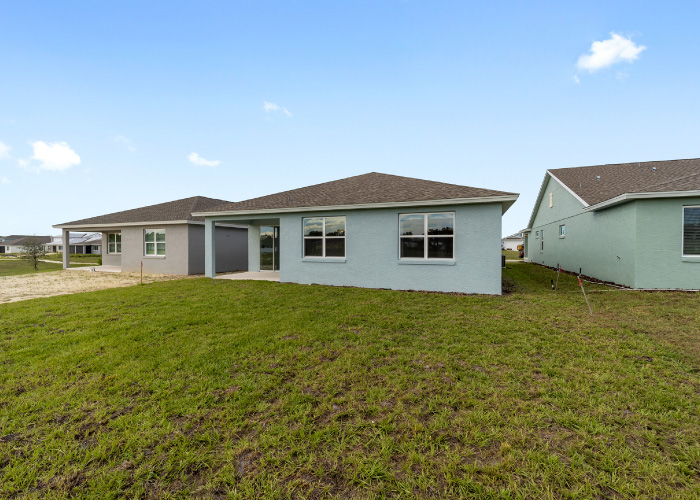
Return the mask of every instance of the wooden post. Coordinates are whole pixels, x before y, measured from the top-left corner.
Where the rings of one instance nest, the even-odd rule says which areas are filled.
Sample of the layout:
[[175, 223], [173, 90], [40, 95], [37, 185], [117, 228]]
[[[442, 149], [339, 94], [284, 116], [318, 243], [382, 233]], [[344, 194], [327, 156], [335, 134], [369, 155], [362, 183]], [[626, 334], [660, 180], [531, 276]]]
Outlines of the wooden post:
[[140, 282], [141, 286], [143, 283], [143, 261], [141, 261]]

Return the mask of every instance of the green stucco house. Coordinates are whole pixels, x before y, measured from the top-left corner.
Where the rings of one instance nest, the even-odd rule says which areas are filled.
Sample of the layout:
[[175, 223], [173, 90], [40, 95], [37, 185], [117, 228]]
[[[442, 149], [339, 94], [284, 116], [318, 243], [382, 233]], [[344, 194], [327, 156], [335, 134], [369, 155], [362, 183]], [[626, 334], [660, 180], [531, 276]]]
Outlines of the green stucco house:
[[253, 273], [270, 273], [283, 282], [376, 288], [491, 294], [501, 294], [501, 216], [517, 200], [517, 194], [379, 173], [369, 173], [220, 206], [192, 214], [205, 219], [206, 276], [215, 277], [218, 244], [213, 236], [214, 224], [245, 224], [248, 228], [248, 272]]
[[525, 235], [525, 257], [527, 261], [554, 267], [561, 265], [562, 269], [634, 288], [647, 289], [700, 289], [700, 159], [690, 159], [555, 169], [546, 171]]

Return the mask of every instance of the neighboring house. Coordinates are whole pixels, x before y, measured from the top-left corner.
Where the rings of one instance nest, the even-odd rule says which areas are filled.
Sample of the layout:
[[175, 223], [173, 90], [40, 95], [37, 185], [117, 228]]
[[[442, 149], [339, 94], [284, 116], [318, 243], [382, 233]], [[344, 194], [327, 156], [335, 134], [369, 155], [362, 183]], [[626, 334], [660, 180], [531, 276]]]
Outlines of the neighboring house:
[[218, 242], [211, 237], [215, 222], [248, 224], [248, 255], [249, 271], [278, 271], [281, 282], [379, 288], [491, 294], [501, 294], [501, 269], [500, 246], [502, 214], [518, 199], [516, 194], [377, 173], [370, 173], [195, 212], [197, 216], [206, 217], [206, 276], [214, 277], [214, 264], [218, 262]]
[[21, 253], [23, 245], [33, 238], [42, 244], [47, 243], [52, 238], [48, 236], [16, 235], [9, 235], [11, 236], [0, 237], [0, 254], [12, 254]]
[[[70, 254], [101, 254], [102, 246], [102, 233], [76, 233], [70, 232]], [[46, 252], [63, 252], [63, 236], [51, 236], [51, 241], [45, 245]]]
[[507, 250], [517, 250], [518, 245], [524, 245], [524, 236], [522, 232], [502, 238], [502, 249]]
[[[138, 272], [143, 261], [143, 272], [165, 274], [189, 275], [204, 273], [204, 217], [193, 217], [192, 211], [206, 211], [227, 201], [197, 196], [175, 201], [54, 225], [63, 230], [63, 240], [67, 238], [70, 230], [90, 232], [99, 230], [102, 234], [103, 265], [120, 267], [122, 271]], [[247, 270], [247, 230], [245, 226], [228, 224], [216, 226], [217, 258], [217, 272]], [[68, 254], [64, 253], [64, 268], [69, 267]]]
[[526, 260], [555, 267], [559, 263], [563, 269], [635, 288], [700, 289], [700, 159], [692, 159], [554, 169], [546, 172], [526, 233]]

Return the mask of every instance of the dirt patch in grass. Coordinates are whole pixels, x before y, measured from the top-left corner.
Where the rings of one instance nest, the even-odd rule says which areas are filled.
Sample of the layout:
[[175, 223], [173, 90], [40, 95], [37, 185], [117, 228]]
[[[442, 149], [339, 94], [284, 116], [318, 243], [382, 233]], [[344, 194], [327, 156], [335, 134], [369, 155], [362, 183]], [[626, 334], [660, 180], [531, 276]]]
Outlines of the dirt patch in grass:
[[[138, 285], [140, 281], [140, 275], [136, 273], [117, 273], [62, 270], [60, 271], [12, 276], [0, 276], [0, 303], [8, 303], [31, 299], [93, 291], [105, 289]], [[143, 277], [144, 284], [155, 282], [186, 278], [182, 276], [148, 274]]]

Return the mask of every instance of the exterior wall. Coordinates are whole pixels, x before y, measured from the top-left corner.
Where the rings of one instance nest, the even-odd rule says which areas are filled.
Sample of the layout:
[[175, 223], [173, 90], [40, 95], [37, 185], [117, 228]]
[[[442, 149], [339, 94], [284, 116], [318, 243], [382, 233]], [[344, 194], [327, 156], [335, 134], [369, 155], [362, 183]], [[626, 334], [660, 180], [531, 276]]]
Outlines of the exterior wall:
[[[248, 226], [248, 268], [249, 272], [260, 272], [260, 225], [256, 224], [252, 224]], [[283, 253], [281, 249], [280, 251], [281, 255]]]
[[[583, 205], [556, 181], [550, 178], [543, 197], [537, 210], [534, 223], [528, 237], [527, 256], [529, 261], [555, 267], [559, 264], [562, 269], [625, 285], [634, 287], [635, 265], [636, 216], [636, 203], [629, 203], [598, 212], [582, 212]], [[563, 239], [559, 237], [559, 225], [566, 225], [566, 235]], [[553, 193], [553, 207], [549, 207], [549, 192]], [[541, 250], [542, 236], [544, 231], [544, 250]]]
[[[141, 261], [143, 261], [143, 271], [149, 273], [184, 275], [188, 274], [189, 263], [188, 258], [188, 225], [184, 224], [174, 225], [157, 226], [149, 225], [122, 227], [121, 232], [121, 241], [122, 245], [121, 264], [122, 271], [131, 272], [140, 272]], [[166, 256], [144, 256], [144, 238], [143, 234], [145, 229], [162, 229], [166, 229]]]
[[[555, 181], [550, 179], [526, 242], [526, 256], [529, 261], [554, 267], [560, 264], [564, 270], [582, 273], [605, 281], [609, 281], [635, 288], [663, 288], [700, 289], [700, 257], [682, 257], [682, 206], [700, 205], [700, 198], [675, 198], [636, 200], [595, 212], [583, 212], [581, 204]], [[560, 224], [566, 224], [566, 237], [558, 238]], [[554, 207], [549, 207], [549, 192], [554, 193]], [[544, 250], [539, 250], [544, 231]]]
[[[103, 265], [114, 266], [121, 266], [121, 254], [112, 254], [108, 253], [108, 233], [103, 231], [102, 236], [102, 248], [104, 249], [103, 253], [102, 260]], [[117, 232], [115, 231], [109, 231], [112, 232]]]
[[[248, 269], [248, 246], [247, 229], [222, 227], [217, 226], [215, 231], [216, 255], [216, 272], [228, 272]], [[188, 258], [189, 274], [203, 274], [205, 270], [205, 229], [203, 225], [189, 225], [189, 241]], [[166, 232], [166, 253], [167, 249], [167, 230]]]
[[[502, 204], [475, 204], [471, 205], [378, 209], [372, 210], [327, 211], [278, 214], [280, 222], [280, 282], [396, 289], [409, 289], [448, 292], [501, 294], [501, 268], [500, 255]], [[455, 226], [454, 259], [450, 261], [428, 260], [419, 263], [399, 260], [399, 214], [416, 212], [455, 212]], [[346, 259], [302, 258], [303, 242], [302, 219], [307, 216], [346, 216]], [[249, 227], [249, 270], [259, 270], [259, 227], [254, 224]]]
[[635, 288], [669, 288], [700, 289], [700, 257], [682, 257], [682, 206], [700, 205], [700, 197], [695, 198], [675, 198], [642, 200], [635, 202], [637, 209], [637, 228], [635, 245], [637, 254], [637, 263], [635, 279]]

